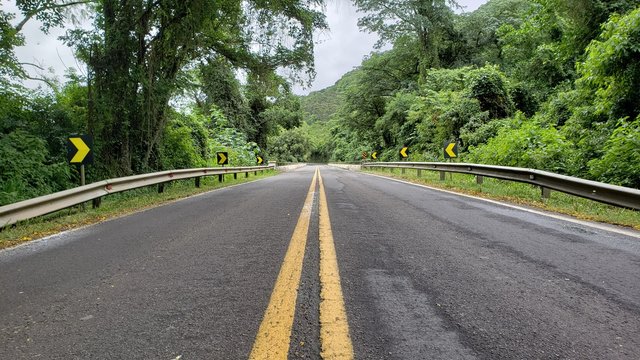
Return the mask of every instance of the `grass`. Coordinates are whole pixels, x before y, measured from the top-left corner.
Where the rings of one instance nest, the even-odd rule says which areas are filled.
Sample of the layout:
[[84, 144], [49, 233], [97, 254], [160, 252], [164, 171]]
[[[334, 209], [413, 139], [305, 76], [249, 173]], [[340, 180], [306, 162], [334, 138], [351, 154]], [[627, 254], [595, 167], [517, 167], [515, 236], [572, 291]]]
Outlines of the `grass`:
[[79, 205], [47, 215], [21, 222], [14, 227], [5, 228], [0, 233], [0, 249], [11, 247], [21, 243], [37, 239], [64, 231], [100, 222], [164, 204], [177, 200], [216, 189], [272, 176], [279, 172], [272, 170], [258, 172], [257, 176], [250, 172], [250, 177], [246, 178], [243, 173], [239, 173], [236, 181], [232, 175], [226, 175], [223, 183], [218, 182], [218, 176], [203, 177], [199, 189], [194, 186], [194, 179], [173, 181], [165, 185], [163, 193], [159, 193], [156, 185], [115, 194], [104, 197], [99, 208], [93, 210], [90, 202], [86, 203], [84, 212]]
[[490, 199], [508, 202], [572, 216], [580, 219], [624, 226], [640, 230], [640, 211], [625, 209], [578, 197], [558, 192], [552, 191], [550, 198], [544, 200], [541, 196], [541, 191], [539, 187], [527, 184], [484, 177], [483, 184], [476, 184], [475, 175], [447, 173], [444, 181], [440, 181], [440, 175], [438, 171], [423, 170], [419, 178], [415, 170], [407, 169], [402, 174], [402, 169], [373, 169], [362, 171], [405, 180], [416, 183]]

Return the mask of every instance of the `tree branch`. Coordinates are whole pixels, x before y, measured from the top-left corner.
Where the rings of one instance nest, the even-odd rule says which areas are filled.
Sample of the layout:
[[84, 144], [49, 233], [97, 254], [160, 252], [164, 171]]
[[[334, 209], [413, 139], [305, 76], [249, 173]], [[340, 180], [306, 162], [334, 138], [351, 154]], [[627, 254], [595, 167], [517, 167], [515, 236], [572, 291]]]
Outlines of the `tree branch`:
[[31, 11], [26, 14], [24, 19], [17, 24], [14, 29], [16, 33], [20, 32], [28, 21], [42, 11], [59, 9], [72, 6], [86, 4], [94, 2], [94, 0], [82, 0], [78, 1], [75, 1], [67, 3], [57, 4], [51, 4], [40, 7]]
[[32, 66], [40, 70], [46, 70], [41, 66], [33, 63], [25, 62], [20, 62], [19, 65], [27, 65]]
[[43, 82], [49, 86], [56, 94], [58, 93], [58, 89], [55, 83], [48, 79], [44, 78], [33, 77], [27, 74], [24, 74], [25, 78], [31, 80]]

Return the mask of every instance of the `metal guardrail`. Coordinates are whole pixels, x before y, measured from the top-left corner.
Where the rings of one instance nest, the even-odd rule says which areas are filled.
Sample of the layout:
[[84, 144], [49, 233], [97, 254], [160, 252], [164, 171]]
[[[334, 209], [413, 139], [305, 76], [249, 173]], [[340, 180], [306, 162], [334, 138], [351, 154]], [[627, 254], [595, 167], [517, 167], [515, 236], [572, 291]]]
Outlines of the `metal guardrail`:
[[442, 180], [445, 172], [462, 173], [476, 175], [480, 184], [483, 176], [525, 183], [541, 186], [543, 197], [548, 197], [549, 189], [625, 208], [640, 210], [640, 190], [572, 177], [539, 170], [510, 167], [477, 164], [455, 163], [420, 162], [389, 162], [385, 163], [363, 163], [362, 168], [399, 168], [434, 171], [440, 171]]
[[54, 212], [111, 194], [148, 186], [165, 183], [176, 180], [196, 178], [196, 186], [199, 186], [199, 178], [206, 176], [245, 173], [261, 171], [275, 169], [276, 163], [265, 166], [243, 167], [226, 167], [187, 169], [173, 170], [105, 180], [55, 193], [15, 203], [0, 207], [0, 229], [18, 222]]

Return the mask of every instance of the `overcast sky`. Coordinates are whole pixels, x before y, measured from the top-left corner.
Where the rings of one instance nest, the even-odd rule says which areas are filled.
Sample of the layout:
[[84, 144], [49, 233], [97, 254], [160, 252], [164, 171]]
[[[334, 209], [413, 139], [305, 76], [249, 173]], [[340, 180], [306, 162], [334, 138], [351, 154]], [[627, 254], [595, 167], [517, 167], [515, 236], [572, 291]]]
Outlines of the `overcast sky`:
[[[319, 90], [332, 85], [344, 74], [360, 64], [364, 56], [372, 51], [378, 35], [360, 32], [357, 25], [358, 14], [350, 1], [346, 0], [328, 0], [326, 7], [326, 14], [330, 30], [317, 34], [317, 43], [315, 47], [315, 54], [316, 78], [310, 89], [295, 88], [295, 92], [299, 94], [305, 94], [311, 91]], [[78, 68], [84, 73], [83, 65], [76, 61], [71, 50], [56, 39], [65, 32], [60, 29], [52, 29], [48, 35], [42, 33], [39, 29], [39, 23], [31, 20], [23, 30], [23, 34], [26, 39], [26, 46], [17, 49], [16, 53], [21, 61], [34, 63], [51, 70], [62, 80], [66, 68]], [[464, 7], [464, 11], [469, 12], [476, 9], [488, 0], [458, 0], [458, 3]], [[3, 9], [10, 12], [15, 12], [15, 0], [1, 0]], [[13, 22], [21, 20], [20, 14]], [[29, 86], [34, 86], [32, 82]]]

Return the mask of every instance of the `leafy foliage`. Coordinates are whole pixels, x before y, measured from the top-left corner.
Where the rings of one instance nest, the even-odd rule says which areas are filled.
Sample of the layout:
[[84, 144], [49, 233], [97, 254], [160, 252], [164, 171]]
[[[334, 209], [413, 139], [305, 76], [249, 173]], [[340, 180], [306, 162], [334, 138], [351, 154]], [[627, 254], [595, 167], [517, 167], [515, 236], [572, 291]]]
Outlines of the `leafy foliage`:
[[499, 130], [496, 136], [489, 139], [487, 143], [470, 149], [469, 160], [473, 162], [522, 167], [552, 171], [558, 173], [566, 173], [567, 163], [571, 160], [567, 157], [571, 149], [571, 145], [554, 127], [546, 127], [534, 121], [527, 120], [519, 113], [508, 125]]
[[503, 64], [503, 48], [499, 36], [499, 29], [504, 26], [519, 27], [523, 21], [520, 15], [531, 7], [531, 2], [527, 0], [492, 0], [482, 5], [474, 12], [463, 14], [457, 18], [455, 24], [457, 31], [459, 31], [465, 44], [460, 60], [464, 63], [480, 66], [484, 66], [487, 62], [497, 64]]
[[311, 145], [308, 136], [304, 133], [302, 129], [290, 129], [282, 132], [280, 135], [270, 138], [269, 145], [269, 152], [271, 159], [281, 162], [303, 162], [310, 157]]
[[65, 189], [69, 185], [70, 175], [70, 170], [65, 162], [53, 162], [47, 149], [46, 144], [43, 140], [22, 130], [18, 130], [8, 134], [0, 134], [0, 206], [10, 203]]
[[380, 36], [379, 47], [386, 42], [394, 42], [402, 37], [409, 36], [417, 38], [419, 46], [419, 55], [422, 71], [434, 66], [439, 66], [442, 62], [449, 64], [454, 62], [448, 45], [456, 42], [456, 34], [453, 29], [453, 12], [449, 6], [460, 7], [455, 0], [435, 0], [431, 1], [411, 0], [403, 0], [390, 2], [382, 0], [353, 0], [359, 11], [366, 14], [357, 21], [359, 26], [371, 32], [376, 32]]
[[595, 91], [595, 98], [599, 105], [596, 110], [614, 119], [624, 116], [634, 117], [640, 113], [640, 89], [637, 85], [640, 81], [640, 64], [637, 59], [640, 58], [640, 7], [624, 16], [614, 15], [603, 27], [603, 31], [599, 39], [592, 42], [587, 48], [587, 57], [584, 62], [578, 64], [578, 70], [581, 76], [577, 84], [589, 91]]
[[76, 84], [70, 84], [57, 96], [35, 92], [24, 91], [19, 92], [7, 91], [0, 91], [0, 201], [1, 205], [65, 189], [77, 182], [77, 169], [66, 164], [66, 139], [70, 134], [79, 132], [81, 128], [74, 105], [83, 98], [76, 98]]
[[621, 121], [620, 125], [606, 142], [604, 148], [604, 156], [601, 158], [592, 159], [589, 163], [590, 172], [593, 177], [601, 180], [607, 182], [631, 187], [640, 188], [640, 115], [633, 122]]

